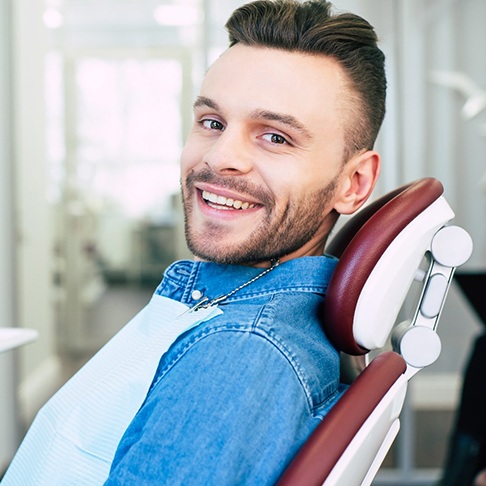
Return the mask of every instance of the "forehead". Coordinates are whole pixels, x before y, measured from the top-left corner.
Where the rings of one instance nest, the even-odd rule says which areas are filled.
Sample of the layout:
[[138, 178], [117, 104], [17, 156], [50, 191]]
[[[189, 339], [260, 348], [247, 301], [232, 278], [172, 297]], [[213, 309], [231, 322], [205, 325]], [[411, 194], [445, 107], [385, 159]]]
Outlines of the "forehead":
[[323, 55], [314, 55], [269, 48], [248, 46], [237, 44], [226, 51], [211, 67], [205, 77], [201, 90], [201, 95], [217, 101], [218, 106], [243, 112], [254, 112], [258, 110], [266, 110], [290, 114], [306, 124], [341, 123], [343, 108], [347, 90], [345, 73], [337, 62]]

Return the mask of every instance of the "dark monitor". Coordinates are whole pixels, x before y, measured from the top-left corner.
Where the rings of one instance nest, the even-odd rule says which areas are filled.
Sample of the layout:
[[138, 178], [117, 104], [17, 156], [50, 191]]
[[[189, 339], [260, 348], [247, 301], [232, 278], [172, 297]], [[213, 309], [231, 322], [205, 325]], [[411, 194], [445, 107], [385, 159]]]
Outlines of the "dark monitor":
[[455, 279], [459, 286], [479, 317], [483, 324], [486, 325], [486, 272], [474, 272], [469, 273], [461, 272], [455, 272]]

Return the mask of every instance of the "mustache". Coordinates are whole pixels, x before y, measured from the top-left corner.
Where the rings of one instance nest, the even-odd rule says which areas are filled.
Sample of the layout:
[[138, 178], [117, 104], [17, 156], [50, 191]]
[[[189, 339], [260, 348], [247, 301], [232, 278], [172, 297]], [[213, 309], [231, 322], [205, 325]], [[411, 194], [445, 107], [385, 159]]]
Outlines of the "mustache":
[[[264, 205], [273, 205], [275, 200], [272, 194], [251, 181], [241, 178], [241, 176], [219, 176], [209, 169], [206, 168], [196, 172], [192, 169], [187, 176], [185, 182], [186, 189], [190, 190], [194, 189], [196, 183], [201, 182], [211, 184], [246, 195], [250, 198], [255, 198]], [[182, 180], [181, 181], [181, 187], [183, 187]]]

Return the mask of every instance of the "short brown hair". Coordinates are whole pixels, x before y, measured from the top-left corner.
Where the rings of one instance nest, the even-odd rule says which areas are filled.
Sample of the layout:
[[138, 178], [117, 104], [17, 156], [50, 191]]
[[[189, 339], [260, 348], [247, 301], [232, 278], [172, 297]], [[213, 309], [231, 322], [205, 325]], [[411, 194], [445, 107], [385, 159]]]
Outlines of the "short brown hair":
[[349, 13], [332, 14], [332, 3], [321, 0], [311, 0], [301, 3], [296, 0], [258, 0], [242, 6], [235, 10], [226, 24], [229, 35], [230, 47], [238, 43], [250, 46], [259, 46], [306, 53], [324, 55], [338, 62], [346, 74], [351, 84], [350, 94], [357, 93], [356, 102], [349, 104], [352, 122], [346, 125], [346, 160], [359, 150], [372, 149], [385, 114], [386, 82], [383, 53], [377, 46], [377, 36], [372, 26], [364, 19], [357, 15]]

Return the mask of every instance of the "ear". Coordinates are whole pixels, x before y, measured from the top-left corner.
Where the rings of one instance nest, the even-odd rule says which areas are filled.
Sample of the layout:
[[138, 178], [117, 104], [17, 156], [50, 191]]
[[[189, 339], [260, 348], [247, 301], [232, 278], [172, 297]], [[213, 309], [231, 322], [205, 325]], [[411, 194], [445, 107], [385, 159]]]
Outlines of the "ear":
[[376, 152], [370, 150], [357, 155], [348, 161], [344, 167], [340, 187], [336, 196], [334, 208], [339, 214], [351, 214], [358, 210], [366, 201], [370, 197], [380, 173], [380, 155]]

